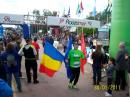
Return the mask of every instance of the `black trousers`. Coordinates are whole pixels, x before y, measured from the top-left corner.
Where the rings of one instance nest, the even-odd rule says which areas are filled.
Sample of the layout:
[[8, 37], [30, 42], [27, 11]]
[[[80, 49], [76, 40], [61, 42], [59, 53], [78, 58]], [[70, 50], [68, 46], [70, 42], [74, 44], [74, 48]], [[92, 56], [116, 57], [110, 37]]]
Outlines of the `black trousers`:
[[93, 69], [93, 84], [95, 85], [99, 85], [99, 83], [101, 80], [101, 68], [99, 67], [94, 66], [92, 67]]
[[25, 60], [25, 66], [26, 70], [27, 80], [29, 82], [31, 82], [31, 73], [30, 72], [32, 68], [33, 74], [33, 81], [35, 82], [37, 79], [37, 61], [35, 60]]
[[22, 57], [21, 56], [17, 56], [19, 57], [19, 73], [20, 77], [22, 77], [21, 66]]
[[112, 78], [107, 78], [107, 88], [108, 90], [106, 91], [110, 94], [112, 94]]
[[0, 66], [0, 79], [2, 79], [7, 82], [7, 74], [5, 68], [2, 66]]
[[125, 74], [125, 70], [116, 70], [116, 78], [115, 85], [117, 86], [117, 90], [121, 89], [124, 90], [125, 90], [126, 84]]
[[70, 83], [72, 83], [74, 81], [73, 85], [76, 85], [79, 79], [80, 71], [80, 67], [78, 68], [74, 68], [70, 67], [73, 77], [70, 79]]
[[64, 46], [64, 52], [66, 52], [66, 50], [67, 46]]

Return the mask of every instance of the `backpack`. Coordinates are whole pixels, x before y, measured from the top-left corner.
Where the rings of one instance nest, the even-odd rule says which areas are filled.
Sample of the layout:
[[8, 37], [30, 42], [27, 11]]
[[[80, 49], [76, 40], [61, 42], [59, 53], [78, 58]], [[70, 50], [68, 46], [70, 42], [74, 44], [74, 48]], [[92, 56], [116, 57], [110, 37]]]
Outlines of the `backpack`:
[[7, 57], [7, 66], [10, 67], [14, 67], [18, 64], [16, 64], [15, 55], [11, 54], [8, 54]]

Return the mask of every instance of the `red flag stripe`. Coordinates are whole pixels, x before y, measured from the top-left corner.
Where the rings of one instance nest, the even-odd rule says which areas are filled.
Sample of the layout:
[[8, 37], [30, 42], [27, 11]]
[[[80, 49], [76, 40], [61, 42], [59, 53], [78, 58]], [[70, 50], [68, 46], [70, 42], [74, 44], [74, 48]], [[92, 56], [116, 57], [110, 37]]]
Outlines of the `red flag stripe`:
[[85, 57], [85, 59], [81, 59], [81, 71], [84, 75], [84, 66], [86, 63], [87, 62], [86, 57], [87, 54], [86, 49], [84, 36], [83, 32], [82, 31], [81, 42], [81, 50], [83, 53]]
[[39, 71], [42, 73], [44, 73], [50, 77], [53, 77], [56, 71], [49, 69], [42, 64], [41, 63]]
[[81, 0], [80, 6], [81, 10], [84, 10], [83, 5]]

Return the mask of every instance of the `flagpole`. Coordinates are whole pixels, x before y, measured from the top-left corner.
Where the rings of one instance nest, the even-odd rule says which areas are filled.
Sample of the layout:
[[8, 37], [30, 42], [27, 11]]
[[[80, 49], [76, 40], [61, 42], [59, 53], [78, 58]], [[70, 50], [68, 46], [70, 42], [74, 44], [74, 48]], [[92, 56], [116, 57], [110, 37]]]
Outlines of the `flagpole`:
[[47, 34], [48, 36], [48, 16], [44, 17], [46, 18], [46, 22]]
[[82, 34], [83, 32], [83, 26], [82, 28]]
[[[94, 27], [93, 29], [93, 39], [94, 37]], [[95, 21], [95, 17], [94, 15], [94, 19]]]
[[84, 32], [83, 33], [83, 28], [82, 26], [82, 30], [81, 37], [82, 35]]
[[78, 34], [78, 27], [76, 28], [77, 30], [77, 36]]
[[[96, 15], [96, 0], [95, 1], [93, 12], [94, 19], [95, 21]], [[94, 27], [93, 29], [93, 39], [94, 37]]]
[[108, 22], [108, 14], [109, 4], [109, 0], [108, 0], [108, 4], [107, 7], [108, 5], [107, 14], [107, 24]]

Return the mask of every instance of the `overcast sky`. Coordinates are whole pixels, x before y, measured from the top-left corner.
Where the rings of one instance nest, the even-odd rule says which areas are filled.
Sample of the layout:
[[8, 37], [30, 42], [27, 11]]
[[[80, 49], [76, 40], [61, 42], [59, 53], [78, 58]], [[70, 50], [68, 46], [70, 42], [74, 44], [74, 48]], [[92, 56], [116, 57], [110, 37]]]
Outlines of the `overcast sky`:
[[[63, 14], [64, 9], [65, 9], [65, 13], [67, 13], [70, 5], [70, 11], [71, 17], [76, 17], [76, 10], [79, 2], [80, 4], [81, 0], [0, 0], [0, 13], [4, 13], [21, 14], [25, 14], [32, 13], [33, 9], [37, 9], [42, 11], [44, 9], [48, 9], [52, 11], [57, 11], [61, 14]], [[93, 10], [94, 2], [95, 0], [82, 0], [83, 5], [84, 9], [82, 16], [82, 17], [86, 17], [86, 15]], [[108, 1], [109, 0], [96, 0], [96, 5], [96, 9], [98, 12], [103, 10], [103, 9], [107, 7]]]

